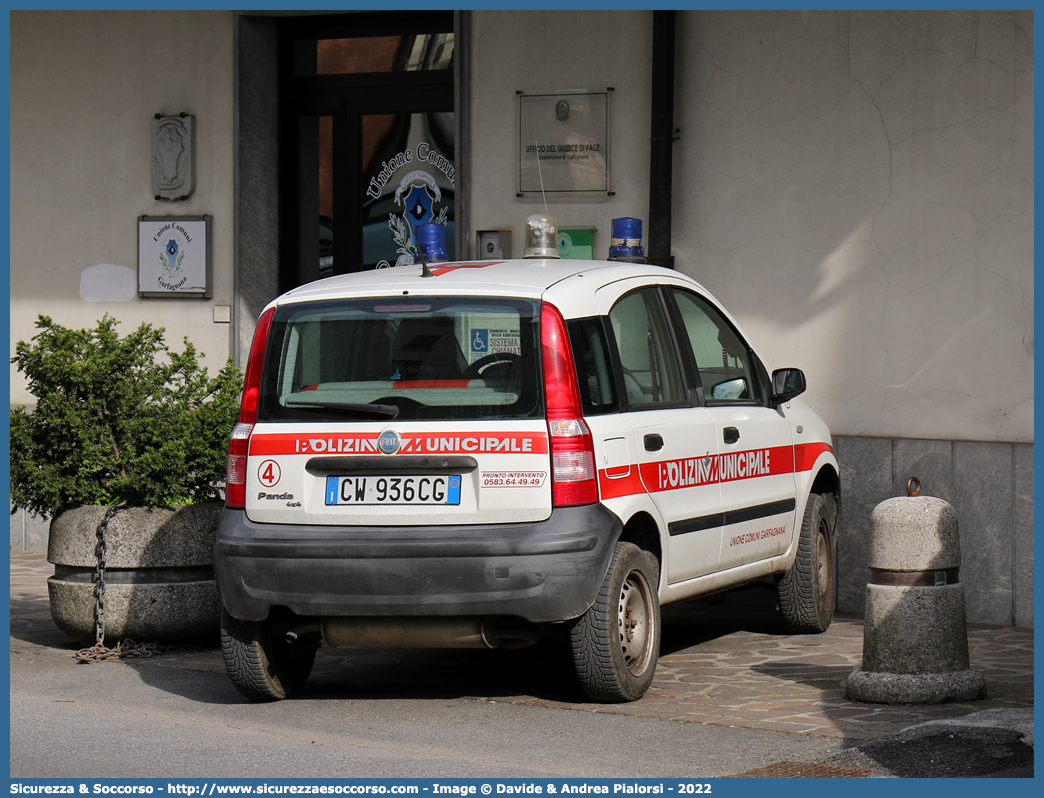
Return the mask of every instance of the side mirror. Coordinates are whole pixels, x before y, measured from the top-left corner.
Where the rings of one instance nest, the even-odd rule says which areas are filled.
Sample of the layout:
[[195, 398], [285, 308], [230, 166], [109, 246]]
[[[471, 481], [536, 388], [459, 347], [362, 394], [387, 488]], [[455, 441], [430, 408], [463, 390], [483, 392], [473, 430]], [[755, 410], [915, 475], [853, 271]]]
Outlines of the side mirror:
[[775, 408], [804, 392], [806, 388], [805, 376], [800, 369], [792, 368], [775, 370], [772, 374], [772, 394], [770, 398], [770, 405]]

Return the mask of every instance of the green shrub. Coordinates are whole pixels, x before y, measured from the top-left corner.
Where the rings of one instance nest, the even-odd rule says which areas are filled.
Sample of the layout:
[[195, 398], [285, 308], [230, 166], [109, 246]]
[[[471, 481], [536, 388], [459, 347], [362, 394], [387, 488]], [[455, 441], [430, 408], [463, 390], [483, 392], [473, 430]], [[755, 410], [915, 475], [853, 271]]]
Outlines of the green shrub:
[[28, 343], [19, 341], [12, 361], [27, 378], [29, 390], [37, 399], [36, 409], [15, 408], [10, 411], [11, 503], [45, 517], [75, 505], [107, 505], [121, 502], [141, 506], [165, 506], [219, 499], [225, 475], [228, 441], [238, 413], [241, 376], [230, 360], [212, 380], [198, 363], [196, 350], [186, 337], [182, 354], [169, 349], [164, 342], [164, 330], [145, 323], [123, 339], [116, 332], [117, 321], [106, 314], [95, 329], [69, 330], [41, 315], [36, 324], [40, 332]]

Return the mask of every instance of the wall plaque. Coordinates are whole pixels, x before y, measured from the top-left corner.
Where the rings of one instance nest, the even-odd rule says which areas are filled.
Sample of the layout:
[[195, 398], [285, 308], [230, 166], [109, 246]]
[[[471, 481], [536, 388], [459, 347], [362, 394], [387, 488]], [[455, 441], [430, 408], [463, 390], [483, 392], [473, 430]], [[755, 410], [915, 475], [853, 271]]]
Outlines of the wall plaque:
[[194, 116], [184, 113], [174, 116], [156, 114], [151, 123], [152, 135], [152, 191], [155, 199], [175, 201], [187, 199], [194, 190], [193, 152], [194, 148]]
[[610, 146], [609, 125], [611, 88], [601, 92], [562, 92], [550, 94], [534, 94], [518, 93], [519, 113], [518, 160], [519, 195], [534, 192], [611, 192], [609, 164]]
[[139, 253], [138, 258], [138, 294], [143, 297], [211, 297], [210, 216], [160, 217], [140, 216], [138, 222]]

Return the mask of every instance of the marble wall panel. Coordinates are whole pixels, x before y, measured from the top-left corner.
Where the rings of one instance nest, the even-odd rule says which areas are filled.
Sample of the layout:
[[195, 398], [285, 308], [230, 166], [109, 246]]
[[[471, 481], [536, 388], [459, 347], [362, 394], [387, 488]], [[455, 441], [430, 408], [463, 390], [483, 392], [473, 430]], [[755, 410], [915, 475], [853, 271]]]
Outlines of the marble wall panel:
[[893, 496], [907, 496], [907, 482], [910, 477], [916, 476], [921, 484], [921, 495], [939, 498], [953, 504], [953, 466], [952, 445], [951, 441], [896, 439], [894, 449], [894, 479]]
[[1014, 568], [1015, 624], [1023, 626], [1033, 626], [1034, 612], [1034, 471], [1033, 446], [1029, 444], [1016, 444], [1014, 448], [1015, 492], [1014, 499], [1015, 561]]
[[49, 520], [43, 520], [23, 510], [18, 510], [10, 516], [10, 548], [16, 550], [45, 552], [47, 550], [49, 527]]
[[1015, 516], [1013, 497], [1014, 489], [1013, 447], [1009, 444], [997, 443], [954, 442], [953, 446], [955, 495], [953, 505], [958, 517], [962, 555], [961, 580], [965, 587], [966, 608], [969, 620], [998, 623], [1011, 623], [1013, 619], [1013, 577], [1015, 538], [1013, 533]]
[[836, 449], [841, 475], [842, 517], [839, 525], [838, 548], [838, 610], [845, 613], [862, 614], [865, 597], [865, 589], [869, 574], [867, 563], [869, 543], [869, 521], [871, 512], [877, 504], [893, 495], [893, 443], [891, 439], [842, 437], [836, 440]]

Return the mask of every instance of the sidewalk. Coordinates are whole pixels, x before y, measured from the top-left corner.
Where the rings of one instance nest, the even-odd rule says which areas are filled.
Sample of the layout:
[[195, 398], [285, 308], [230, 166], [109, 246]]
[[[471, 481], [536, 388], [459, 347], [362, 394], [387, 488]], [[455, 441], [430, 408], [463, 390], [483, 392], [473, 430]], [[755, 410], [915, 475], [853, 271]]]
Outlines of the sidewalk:
[[[785, 635], [774, 611], [755, 589], [747, 595], [733, 595], [717, 605], [685, 604], [663, 610], [664, 637], [657, 677], [647, 696], [635, 703], [618, 705], [583, 704], [571, 688], [535, 690], [533, 694], [501, 695], [508, 681], [499, 674], [467, 674], [448, 678], [467, 679], [468, 693], [473, 699], [585, 712], [623, 714], [651, 719], [786, 732], [797, 735], [843, 738], [855, 744], [888, 736], [922, 722], [957, 718], [990, 709], [1032, 708], [1033, 704], [1033, 629], [977, 624], [969, 626], [971, 665], [985, 676], [990, 691], [984, 701], [927, 706], [891, 706], [854, 703], [844, 699], [838, 683], [861, 662], [863, 621], [849, 617], [836, 618], [830, 629], [822, 635]], [[11, 635], [23, 644], [73, 651], [81, 646], [58, 630], [50, 620], [45, 579], [53, 572], [43, 554], [11, 551]], [[348, 669], [360, 680], [399, 679], [413, 687], [413, 671], [388, 674], [387, 658], [376, 650], [323, 648], [319, 653], [310, 683], [334, 681]], [[225, 672], [217, 644], [212, 647], [180, 648], [155, 659], [135, 661], [132, 667], [158, 667]], [[522, 651], [505, 653], [530, 669], [544, 661]]]

